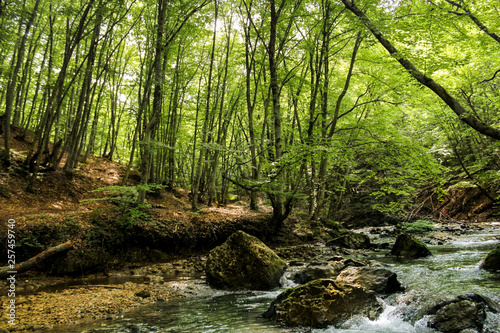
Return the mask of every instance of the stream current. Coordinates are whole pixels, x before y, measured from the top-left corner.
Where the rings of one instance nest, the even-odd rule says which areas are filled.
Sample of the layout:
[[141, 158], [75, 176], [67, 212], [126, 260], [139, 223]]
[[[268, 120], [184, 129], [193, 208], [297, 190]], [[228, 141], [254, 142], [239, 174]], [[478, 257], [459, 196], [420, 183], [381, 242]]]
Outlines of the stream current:
[[[292, 267], [283, 278], [284, 288], [266, 292], [261, 291], [231, 292], [214, 290], [206, 285], [204, 279], [194, 278], [187, 278], [165, 282], [176, 288], [191, 292], [193, 296], [140, 308], [126, 313], [118, 320], [102, 320], [91, 323], [54, 328], [53, 332], [168, 332], [174, 333], [195, 332], [311, 332], [315, 333], [330, 332], [378, 332], [383, 333], [394, 332], [433, 332], [427, 325], [426, 316], [415, 322], [412, 318], [421, 318], [417, 314], [423, 312], [438, 301], [469, 293], [476, 293], [490, 298], [500, 304], [500, 276], [478, 269], [478, 263], [491, 250], [497, 246], [499, 237], [498, 228], [466, 236], [461, 236], [447, 245], [429, 246], [434, 256], [421, 259], [405, 260], [385, 257], [386, 252], [374, 252], [364, 259], [374, 259], [389, 265], [389, 269], [397, 273], [398, 279], [405, 287], [405, 292], [392, 295], [383, 299], [384, 311], [378, 319], [373, 321], [361, 316], [355, 316], [341, 326], [310, 330], [283, 328], [260, 316], [269, 306], [270, 302], [286, 288], [295, 285], [287, 278], [302, 267]], [[485, 328], [486, 333], [500, 333], [500, 315], [488, 312]]]

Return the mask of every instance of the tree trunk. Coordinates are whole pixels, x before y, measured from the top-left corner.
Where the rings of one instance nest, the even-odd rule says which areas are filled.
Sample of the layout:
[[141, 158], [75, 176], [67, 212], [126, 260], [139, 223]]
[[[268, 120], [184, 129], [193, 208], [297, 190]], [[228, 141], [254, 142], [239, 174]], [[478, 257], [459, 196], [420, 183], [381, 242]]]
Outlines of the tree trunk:
[[101, 2], [100, 2], [97, 9], [97, 16], [88, 54], [86, 69], [80, 92], [79, 100], [75, 119], [73, 123], [73, 127], [68, 139], [68, 143], [66, 146], [68, 153], [67, 161], [64, 167], [64, 171], [72, 173], [78, 164], [79, 156], [79, 143], [84, 135], [87, 122], [86, 121], [90, 112], [91, 107], [89, 102], [91, 93], [91, 84], [96, 56], [98, 40], [100, 33], [100, 29], [102, 18]]
[[[270, 78], [270, 86], [272, 101], [273, 122], [274, 146], [274, 154], [273, 159], [275, 164], [275, 168], [280, 169], [281, 159], [283, 154], [282, 137], [282, 119], [280, 105], [280, 91], [278, 81], [276, 42], [277, 36], [277, 26], [281, 10], [276, 8], [275, 0], [270, 0], [271, 17], [270, 26], [270, 37], [268, 47], [268, 55]], [[275, 185], [271, 194], [269, 194], [272, 203], [273, 211], [272, 223], [275, 230], [279, 230], [285, 218], [285, 207], [283, 177], [280, 171], [276, 170], [278, 173], [275, 180]]]
[[206, 107], [203, 127], [202, 130], [201, 146], [198, 159], [193, 186], [192, 185], [191, 198], [192, 210], [195, 211], [197, 210], [197, 205], [200, 188], [201, 184], [203, 164], [204, 160], [204, 156], [206, 149], [204, 146], [207, 142], [208, 131], [208, 127], [210, 116], [210, 110], [211, 92], [213, 71], [215, 51], [216, 41], [217, 26], [218, 12], [218, 4], [215, 0], [215, 13], [214, 28], [211, 53], [208, 79], [207, 88]]
[[10, 129], [12, 110], [17, 84], [18, 74], [22, 66], [26, 44], [30, 29], [36, 17], [40, 0], [37, 0], [31, 13], [29, 20], [26, 25], [25, 32], [20, 42], [16, 60], [11, 77], [11, 79], [7, 87], [5, 112], [4, 115], [4, 145], [5, 149], [3, 158], [3, 162], [7, 165], [10, 165]]
[[[153, 64], [154, 80], [154, 87], [152, 113], [150, 120], [145, 125], [143, 143], [143, 151], [141, 165], [141, 185], [145, 185], [149, 182], [151, 169], [152, 155], [150, 142], [154, 137], [154, 133], [161, 114], [162, 104], [162, 94], [163, 78], [162, 63], [164, 48], [164, 31], [166, 19], [166, 13], [167, 3], [163, 0], [158, 0], [158, 24], [156, 38], [155, 56]], [[140, 189], [137, 200], [138, 204], [143, 204], [145, 199], [146, 191], [145, 189]]]
[[[250, 26], [244, 26], [245, 40], [245, 46], [246, 86], [246, 101], [248, 118], [249, 134], [249, 141], [251, 157], [251, 180], [258, 183], [259, 179], [258, 161], [257, 159], [255, 134], [254, 123], [254, 113], [255, 99], [258, 90], [256, 86], [252, 103], [251, 82], [252, 67], [255, 69], [255, 48], [251, 49], [250, 30]], [[250, 210], [256, 211], [259, 209], [258, 204], [258, 192], [255, 188], [250, 191]], [[250, 50], [252, 50], [251, 57], [250, 56]]]
[[68, 35], [67, 37], [64, 56], [62, 65], [46, 106], [42, 119], [37, 129], [33, 152], [28, 153], [27, 161], [30, 165], [30, 169], [32, 169], [32, 177], [28, 188], [32, 190], [37, 176], [42, 155], [47, 149], [53, 123], [60, 111], [63, 95], [64, 82], [66, 77], [67, 71], [71, 58], [76, 47], [82, 38], [88, 15], [95, 1], [96, 0], [89, 0], [80, 18], [78, 26], [72, 38]]

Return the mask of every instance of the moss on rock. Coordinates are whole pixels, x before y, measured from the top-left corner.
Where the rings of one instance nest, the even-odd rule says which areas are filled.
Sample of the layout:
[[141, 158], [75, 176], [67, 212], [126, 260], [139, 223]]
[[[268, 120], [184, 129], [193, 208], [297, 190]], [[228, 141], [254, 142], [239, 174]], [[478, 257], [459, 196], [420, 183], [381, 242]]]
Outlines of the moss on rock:
[[268, 311], [264, 312], [264, 317], [273, 319], [287, 326], [293, 327], [302, 326], [321, 328], [331, 325], [337, 325], [354, 315], [360, 314], [368, 316], [370, 319], [374, 319], [380, 314], [381, 306], [374, 293], [357, 286], [350, 286], [348, 287], [337, 284], [333, 279], [318, 279], [297, 287], [288, 289], [280, 295], [271, 305]]
[[390, 253], [392, 255], [400, 257], [411, 258], [419, 258], [428, 256], [432, 254], [425, 244], [415, 239], [411, 236], [407, 234], [400, 234], [397, 238], [395, 243]]
[[482, 268], [489, 271], [496, 272], [500, 272], [500, 246], [499, 246], [490, 252], [488, 254], [483, 260], [481, 264], [481, 268]]
[[207, 282], [213, 287], [217, 288], [234, 290], [247, 289], [263, 290], [270, 289], [277, 287], [286, 267], [286, 262], [282, 259], [261, 241], [256, 237], [249, 235], [242, 231], [237, 231], [228, 238], [225, 243], [211, 250], [207, 258], [206, 267]]

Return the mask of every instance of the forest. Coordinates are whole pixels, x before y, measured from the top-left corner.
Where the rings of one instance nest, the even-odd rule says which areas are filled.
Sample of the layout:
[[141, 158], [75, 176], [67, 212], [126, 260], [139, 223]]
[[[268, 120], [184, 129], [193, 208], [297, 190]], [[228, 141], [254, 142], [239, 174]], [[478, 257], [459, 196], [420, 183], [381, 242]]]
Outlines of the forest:
[[0, 101], [4, 136], [3, 163], [10, 164], [9, 126], [13, 125], [32, 135], [33, 145], [24, 158], [32, 179], [30, 190], [36, 191], [36, 176], [43, 170], [61, 170], [71, 175], [89, 155], [105, 156], [142, 172], [138, 203], [144, 202], [145, 192], [156, 184], [190, 189], [193, 211], [201, 198], [209, 205], [226, 203], [234, 193], [248, 193], [251, 209], [259, 209], [259, 197], [265, 198], [273, 207], [273, 220], [277, 229], [299, 202], [311, 219], [332, 218], [347, 201], [388, 214], [400, 214], [409, 209], [416, 191], [431, 184], [437, 192], [451, 178], [459, 176], [481, 189], [490, 200], [496, 201], [499, 163], [498, 143], [499, 71], [499, 10], [494, 2], [482, 1], [315, 1], [56, 1], [1, 1]]
[[[241, 230], [268, 242], [288, 264], [298, 260], [307, 266], [317, 248], [307, 247], [320, 239], [324, 247], [333, 246], [331, 257], [350, 256], [342, 270], [366, 255], [367, 249], [388, 250], [381, 236], [379, 245], [358, 245], [354, 250], [342, 250], [338, 242], [352, 228], [372, 227], [368, 233], [384, 234], [386, 226], [394, 238], [403, 229], [420, 235], [437, 228], [456, 237], [497, 225], [500, 191], [500, 4], [495, 0], [222, 0], [0, 0], [0, 217], [9, 223], [1, 226], [0, 247], [5, 248], [16, 228], [16, 260], [39, 268], [29, 278], [44, 274], [108, 278], [124, 267], [130, 267], [131, 276], [144, 269], [148, 277], [157, 271], [134, 267], [138, 260], [165, 264], [162, 269], [192, 276], [205, 271], [205, 253]], [[442, 235], [422, 237], [432, 245], [452, 244], [451, 238]], [[147, 285], [146, 290], [158, 299], [177, 298], [171, 288], [161, 295]], [[133, 288], [127, 291], [137, 300], [154, 299]], [[490, 248], [500, 239], [489, 236], [483, 245]], [[53, 323], [75, 323], [74, 319], [53, 319]], [[118, 292], [102, 285], [100, 292]], [[281, 246], [299, 246], [291, 252]], [[8, 270], [0, 266], [0, 277]]]

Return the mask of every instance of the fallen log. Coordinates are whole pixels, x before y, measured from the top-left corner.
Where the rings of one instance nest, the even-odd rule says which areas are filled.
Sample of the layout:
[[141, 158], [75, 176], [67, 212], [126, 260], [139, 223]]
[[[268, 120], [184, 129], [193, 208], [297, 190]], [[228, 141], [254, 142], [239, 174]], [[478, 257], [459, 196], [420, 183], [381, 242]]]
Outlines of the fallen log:
[[28, 270], [35, 266], [42, 261], [53, 255], [57, 253], [64, 252], [74, 247], [71, 241], [66, 242], [58, 245], [47, 249], [33, 257], [21, 263], [17, 264], [13, 267], [9, 266], [0, 267], [0, 278], [4, 278], [14, 273], [12, 272], [19, 273]]

